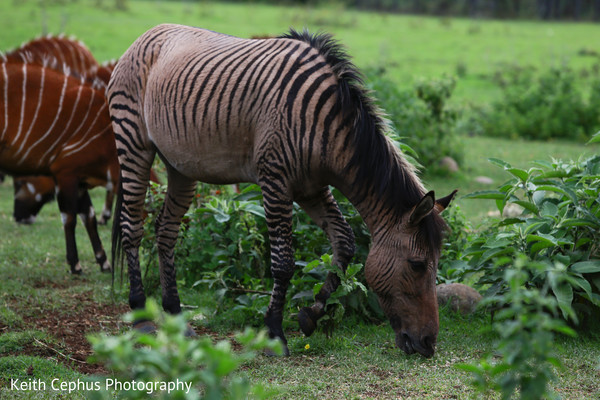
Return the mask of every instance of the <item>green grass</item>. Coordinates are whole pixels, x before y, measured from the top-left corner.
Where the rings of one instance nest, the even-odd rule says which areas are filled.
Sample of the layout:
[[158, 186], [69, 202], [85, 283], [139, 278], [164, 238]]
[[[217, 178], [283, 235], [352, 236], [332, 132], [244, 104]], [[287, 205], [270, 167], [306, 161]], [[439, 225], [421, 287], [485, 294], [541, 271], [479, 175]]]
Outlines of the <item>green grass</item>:
[[[493, 344], [490, 335], [473, 335], [475, 331], [485, 323], [478, 316], [466, 319], [442, 311], [442, 328], [439, 338], [438, 351], [433, 359], [406, 356], [394, 347], [392, 330], [387, 324], [379, 326], [365, 326], [350, 324], [334, 332], [332, 337], [328, 339], [320, 332], [311, 337], [292, 336], [290, 342], [291, 355], [289, 359], [275, 359], [266, 363], [264, 358], [257, 359], [248, 366], [247, 374], [255, 382], [268, 382], [269, 386], [280, 391], [278, 398], [332, 399], [347, 398], [353, 399], [374, 398], [413, 398], [418, 399], [465, 398], [473, 394], [468, 384], [469, 376], [455, 368], [456, 363], [471, 361]], [[469, 337], [469, 346], [464, 346], [464, 337]]]
[[578, 55], [582, 49], [600, 51], [600, 25], [588, 23], [505, 21], [435, 18], [378, 13], [359, 12], [342, 7], [314, 8], [232, 3], [174, 1], [170, 2], [128, 0], [128, 12], [112, 10], [114, 2], [109, 0], [99, 1], [103, 8], [91, 7], [96, 2], [44, 2], [43, 8], [35, 1], [17, 2], [13, 0], [0, 0], [0, 23], [4, 32], [0, 37], [0, 50], [8, 50], [44, 32], [58, 33], [63, 31], [84, 41], [99, 61], [118, 58], [139, 35], [156, 24], [170, 22], [198, 26], [242, 37], [257, 35], [277, 35], [293, 27], [300, 29], [306, 27], [315, 32], [321, 30], [332, 33], [345, 44], [359, 67], [378, 66], [388, 69], [390, 78], [400, 86], [411, 87], [415, 79], [421, 77], [438, 77], [444, 74], [456, 75], [459, 68], [464, 72], [455, 91], [453, 102], [481, 104], [497, 97], [500, 92], [490, 79], [495, 73], [508, 65], [531, 66], [539, 68], [567, 64], [579, 71], [589, 70], [599, 62], [598, 57]]
[[[68, 394], [61, 391], [52, 389], [52, 381], [56, 378], [55, 385], [61, 382], [77, 382], [77, 380], [84, 380], [85, 376], [76, 372], [69, 368], [50, 359], [44, 359], [39, 357], [25, 356], [18, 356], [14, 357], [0, 357], [0, 371], [2, 371], [0, 378], [0, 398], [5, 399], [23, 399], [27, 400], [34, 399], [46, 400], [53, 399], [86, 399], [84, 393], [76, 391]], [[30, 385], [37, 384], [37, 388], [42, 388], [41, 382], [45, 383], [44, 390], [10, 390], [10, 382], [7, 377], [23, 382]]]

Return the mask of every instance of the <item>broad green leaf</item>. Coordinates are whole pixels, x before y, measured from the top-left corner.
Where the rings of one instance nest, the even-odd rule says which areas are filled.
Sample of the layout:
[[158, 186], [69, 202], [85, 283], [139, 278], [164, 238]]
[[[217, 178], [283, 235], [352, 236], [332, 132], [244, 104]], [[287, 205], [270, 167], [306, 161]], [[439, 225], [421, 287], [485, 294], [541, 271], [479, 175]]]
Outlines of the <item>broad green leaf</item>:
[[488, 248], [503, 248], [508, 246], [512, 243], [512, 239], [514, 236], [514, 234], [507, 235], [503, 235], [497, 234], [499, 235], [489, 237], [486, 241], [483, 247]]
[[262, 218], [265, 219], [265, 212], [263, 207], [259, 204], [252, 202], [245, 202], [243, 206], [243, 209], [248, 212], [254, 215]]
[[544, 202], [540, 210], [540, 213], [542, 216], [555, 217], [558, 215], [558, 206], [551, 202], [551, 201], [548, 201]]
[[546, 192], [542, 190], [536, 190], [532, 195], [533, 202], [539, 207], [539, 205], [543, 202], [544, 202], [547, 197]]
[[555, 246], [546, 242], [537, 242], [531, 246], [531, 251], [533, 254], [537, 253], [542, 250], [546, 248], [554, 247]]
[[531, 234], [527, 235], [526, 239], [527, 243], [534, 242], [532, 241], [537, 241], [548, 244], [552, 246], [553, 244], [554, 246], [558, 245], [558, 241], [554, 236], [546, 234], [540, 233], [536, 234]]
[[507, 226], [515, 224], [524, 223], [526, 220], [523, 218], [506, 218], [499, 223], [499, 226]]
[[536, 160], [531, 163], [544, 169], [550, 169], [552, 168], [552, 164], [549, 162], [545, 160]]
[[593, 273], [600, 272], [600, 260], [592, 260], [586, 261], [578, 262], [570, 266], [570, 270], [573, 272], [582, 274], [587, 273]]
[[504, 209], [506, 205], [506, 200], [504, 199], [496, 199], [495, 202], [501, 216], [504, 212]]
[[488, 250], [483, 253], [482, 257], [482, 261], [486, 261], [494, 257], [497, 257], [501, 255], [513, 253], [516, 250], [512, 247], [496, 247], [498, 248], [493, 248]]
[[587, 226], [597, 228], [597, 224], [590, 220], [581, 218], [569, 218], [571, 219], [566, 219], [562, 221], [561, 220], [560, 226], [563, 227], [572, 227]]
[[507, 168], [506, 171], [507, 171], [514, 176], [520, 179], [521, 181], [526, 182], [529, 177], [529, 176], [528, 172], [522, 169], [516, 168]]
[[573, 315], [573, 311], [571, 306], [573, 298], [573, 291], [571, 286], [567, 284], [552, 284], [552, 290], [557, 300], [559, 306], [563, 314], [563, 318], [569, 318], [569, 316]]
[[506, 194], [496, 190], [486, 190], [482, 191], [478, 191], [465, 195], [464, 198], [475, 199], [490, 199], [503, 200], [506, 198]]
[[542, 228], [546, 225], [548, 225], [549, 221], [537, 218], [533, 219], [528, 219], [527, 222], [527, 226], [525, 229], [525, 233], [527, 234], [531, 232], [534, 232], [541, 229]]
[[597, 132], [597, 133], [593, 135], [591, 139], [586, 143], [588, 144], [596, 143], [600, 142], [600, 132]]
[[493, 158], [488, 158], [488, 161], [493, 164], [502, 168], [503, 168], [507, 169], [512, 167], [509, 163], [500, 159], [491, 157]]
[[583, 278], [578, 276], [571, 275], [567, 277], [568, 282], [574, 287], [578, 287], [584, 291], [588, 296], [588, 298], [590, 298], [592, 294], [592, 289], [590, 284], [587, 280]]
[[578, 199], [577, 200], [577, 195], [570, 189], [566, 187], [562, 187], [547, 185], [542, 185], [537, 188], [539, 190], [551, 191], [553, 192], [562, 194], [568, 197], [573, 203], [577, 203]]
[[537, 206], [536, 205], [532, 203], [527, 201], [518, 200], [516, 201], [511, 202], [520, 206], [534, 214], [539, 214], [539, 210]]

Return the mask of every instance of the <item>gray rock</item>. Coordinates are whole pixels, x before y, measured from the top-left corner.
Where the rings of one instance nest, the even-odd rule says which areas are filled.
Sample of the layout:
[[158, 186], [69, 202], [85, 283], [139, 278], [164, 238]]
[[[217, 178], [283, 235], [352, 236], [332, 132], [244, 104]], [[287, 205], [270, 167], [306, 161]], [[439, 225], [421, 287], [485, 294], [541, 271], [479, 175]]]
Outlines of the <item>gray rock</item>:
[[485, 176], [477, 176], [474, 180], [478, 183], [487, 185], [491, 185], [494, 183], [493, 179], [490, 178]]
[[458, 163], [452, 158], [448, 156], [444, 156], [439, 162], [439, 167], [449, 172], [457, 172], [459, 169]]
[[441, 284], [437, 286], [437, 292], [438, 304], [441, 306], [449, 305], [450, 309], [461, 312], [463, 314], [469, 314], [476, 310], [477, 304], [481, 301], [482, 297], [476, 290], [466, 285], [458, 283], [452, 283], [448, 284]]

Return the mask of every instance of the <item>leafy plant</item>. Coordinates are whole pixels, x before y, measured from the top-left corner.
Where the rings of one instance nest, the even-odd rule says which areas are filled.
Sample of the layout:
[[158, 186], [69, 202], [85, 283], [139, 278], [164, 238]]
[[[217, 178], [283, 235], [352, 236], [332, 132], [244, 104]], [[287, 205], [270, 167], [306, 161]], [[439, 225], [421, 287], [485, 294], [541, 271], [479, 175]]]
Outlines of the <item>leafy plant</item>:
[[[198, 289], [205, 287], [214, 292], [217, 303], [214, 314], [230, 309], [242, 314], [244, 320], [236, 319], [240, 324], [254, 323], [260, 325], [269, 302], [272, 279], [270, 273], [270, 254], [265, 217], [261, 202], [262, 195], [257, 185], [244, 186], [239, 194], [222, 187], [199, 185], [195, 206], [186, 214], [175, 250], [179, 284]], [[293, 240], [297, 269], [288, 292], [288, 316], [294, 315], [298, 307], [313, 301], [313, 291], [321, 287], [329, 270], [334, 271], [330, 263], [316, 267], [320, 259], [333, 251], [325, 234], [296, 203], [293, 220], [294, 230]], [[148, 205], [150, 212], [146, 221], [142, 247], [145, 251], [143, 257], [147, 265], [145, 277], [151, 290], [158, 288], [158, 267], [153, 227], [156, 215], [165, 192], [164, 186], [154, 186]], [[366, 295], [351, 290], [332, 296], [340, 304], [330, 308], [335, 315], [334, 320], [339, 320], [344, 313], [356, 314], [365, 319], [371, 319], [380, 314], [379, 306], [370, 292]], [[356, 260], [362, 261], [366, 258], [371, 238], [364, 223], [356, 210], [340, 192], [334, 188], [333, 192], [346, 219], [354, 230], [357, 244]], [[341, 280], [354, 279], [355, 283], [365, 286], [361, 263], [349, 266], [349, 275]]]
[[337, 265], [332, 263], [332, 254], [323, 254], [320, 258], [304, 264], [301, 274], [316, 278], [308, 284], [304, 280], [296, 279], [291, 282], [298, 288], [304, 286], [307, 290], [302, 290], [292, 297], [292, 304], [296, 303], [298, 306], [313, 302], [316, 295], [320, 290], [328, 273], [335, 273], [340, 279], [340, 285], [326, 302], [326, 315], [319, 320], [319, 327], [329, 335], [348, 315], [357, 315], [369, 319], [379, 319], [383, 316], [376, 299], [369, 291], [363, 282], [362, 271], [362, 264], [350, 264], [344, 273]]
[[453, 204], [444, 211], [444, 218], [449, 228], [443, 246], [438, 266], [437, 279], [438, 283], [447, 283], [460, 282], [468, 265], [465, 259], [465, 251], [469, 246], [470, 241], [473, 237], [473, 229], [458, 205]]
[[[565, 318], [569, 315], [569, 311], [573, 306], [580, 315], [598, 311], [600, 304], [600, 203], [600, 156], [594, 156], [584, 160], [567, 162], [556, 160], [550, 162], [536, 162], [534, 167], [527, 170], [516, 168], [501, 160], [491, 159], [492, 163], [504, 169], [513, 178], [496, 190], [476, 192], [465, 197], [495, 200], [501, 214], [510, 203], [520, 206], [523, 212], [519, 215], [502, 219], [472, 241], [465, 255], [469, 260], [468, 273], [479, 275], [479, 284], [489, 285], [488, 295], [498, 294], [508, 290], [502, 276], [510, 263], [498, 264], [498, 260], [523, 252], [530, 260], [552, 263], [560, 262], [566, 266], [565, 285], [551, 287]], [[541, 273], [532, 277], [529, 285], [540, 287], [546, 279], [546, 274]]]
[[388, 113], [398, 139], [404, 142], [414, 150], [418, 162], [427, 169], [430, 174], [439, 174], [443, 173], [438, 164], [443, 157], [447, 156], [451, 157], [459, 164], [463, 161], [464, 155], [463, 147], [456, 132], [456, 113], [447, 109], [447, 102], [451, 96], [455, 86], [455, 80], [451, 78], [445, 78], [426, 80], [422, 79], [416, 83], [414, 90], [401, 90], [385, 76], [384, 71], [372, 69], [366, 72], [370, 79], [370, 84], [382, 108]]
[[479, 120], [482, 126], [481, 131], [490, 136], [544, 140], [552, 138], [565, 138], [581, 140], [600, 127], [600, 121], [597, 111], [600, 106], [600, 78], [596, 75], [589, 78], [585, 85], [590, 87], [590, 95], [586, 97], [581, 85], [576, 85], [577, 77], [574, 71], [566, 67], [548, 69], [535, 77], [531, 70], [515, 67], [506, 67], [498, 77], [503, 95], [501, 99], [493, 104], [490, 110], [482, 112]]
[[[491, 329], [499, 336], [494, 354], [488, 354], [477, 363], [458, 365], [461, 369], [470, 372], [474, 379], [472, 384], [477, 391], [487, 397], [493, 392], [499, 392], [502, 399], [509, 399], [517, 395], [522, 399], [532, 399], [553, 398], [553, 392], [549, 384], [557, 378], [553, 368], [562, 368], [562, 363], [557, 356], [555, 338], [555, 334], [576, 335], [558, 315], [559, 303], [552, 293], [555, 287], [568, 285], [570, 278], [566, 272], [565, 266], [559, 263], [553, 264], [529, 261], [526, 256], [519, 255], [509, 267], [505, 267], [502, 278], [508, 289], [500, 295], [489, 297], [484, 300], [484, 305], [492, 306], [500, 310], [495, 316]], [[538, 275], [544, 275], [545, 279], [539, 289], [528, 284]], [[565, 311], [564, 305], [560, 308]]]
[[[242, 352], [234, 352], [230, 341], [226, 340], [213, 343], [210, 337], [189, 338], [184, 335], [188, 328], [185, 315], [166, 315], [160, 312], [157, 304], [149, 299], [145, 310], [130, 313], [125, 316], [125, 321], [130, 322], [134, 320], [145, 319], [156, 321], [159, 325], [156, 334], [147, 334], [132, 330], [117, 336], [101, 335], [89, 337], [94, 352], [93, 361], [105, 363], [114, 377], [109, 379], [120, 382], [140, 382], [135, 386], [141, 390], [119, 390], [117, 385], [102, 384], [99, 388], [117, 387], [114, 391], [101, 390], [90, 393], [93, 398], [101, 399], [112, 398], [114, 393], [119, 398], [142, 399], [153, 393], [156, 398], [169, 399], [220, 399], [224, 398], [239, 399], [246, 398], [251, 392], [254, 398], [266, 398], [264, 390], [250, 385], [246, 379], [233, 376], [234, 371], [244, 363], [254, 358], [257, 352], [266, 349], [280, 353], [282, 348], [279, 342], [270, 340], [265, 332], [256, 332], [249, 329], [235, 336], [235, 340], [243, 346]], [[167, 390], [160, 390], [154, 383], [178, 383], [182, 384]]]

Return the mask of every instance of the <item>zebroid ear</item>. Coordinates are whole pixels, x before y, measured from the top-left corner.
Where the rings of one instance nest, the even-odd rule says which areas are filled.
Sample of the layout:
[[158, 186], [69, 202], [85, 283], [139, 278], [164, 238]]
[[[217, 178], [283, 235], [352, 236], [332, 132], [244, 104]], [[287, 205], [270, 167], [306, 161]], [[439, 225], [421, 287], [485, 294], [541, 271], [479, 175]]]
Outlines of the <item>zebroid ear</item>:
[[434, 191], [431, 191], [426, 194], [412, 210], [409, 217], [409, 224], [413, 225], [417, 225], [428, 215], [433, 211], [435, 204], [435, 198]]
[[455, 189], [451, 194], [442, 198], [437, 200], [435, 204], [435, 208], [438, 213], [440, 213], [446, 209], [455, 196], [458, 190]]

